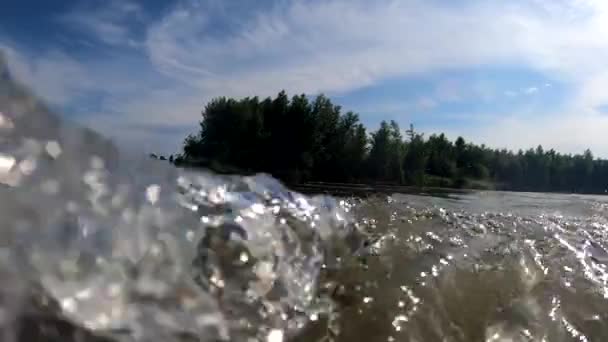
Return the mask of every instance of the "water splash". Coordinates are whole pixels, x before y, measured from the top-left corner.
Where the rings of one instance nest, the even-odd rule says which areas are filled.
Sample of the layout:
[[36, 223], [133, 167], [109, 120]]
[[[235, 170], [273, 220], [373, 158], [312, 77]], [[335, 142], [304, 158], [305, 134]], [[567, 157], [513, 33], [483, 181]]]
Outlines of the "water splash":
[[20, 170], [21, 184], [6, 190], [3, 201], [12, 203], [16, 212], [31, 211], [37, 216], [5, 215], [3, 234], [10, 234], [15, 242], [7, 251], [6, 260], [19, 260], [18, 268], [29, 270], [27, 276], [36, 280], [55, 299], [68, 318], [94, 331], [109, 332], [142, 341], [174, 338], [178, 335], [188, 334], [209, 339], [268, 335], [268, 340], [276, 341], [279, 333], [289, 335], [301, 328], [315, 299], [318, 276], [324, 261], [324, 240], [348, 232], [348, 216], [332, 198], [309, 198], [291, 192], [270, 177], [223, 178], [209, 174], [177, 172], [174, 183], [155, 182], [139, 187], [119, 181], [94, 158], [82, 177], [83, 201], [69, 201], [60, 190], [48, 193], [41, 182], [30, 181], [27, 174]]
[[[350, 217], [348, 204], [328, 197], [308, 197], [292, 192], [269, 176], [229, 177], [177, 169], [153, 161], [123, 157], [102, 138], [92, 132], [65, 124], [16, 84], [4, 81], [0, 93], [0, 129], [4, 130], [0, 147], [0, 230], [0, 271], [7, 281], [0, 293], [0, 325], [7, 338], [23, 339], [23, 332], [12, 328], [34, 316], [49, 317], [83, 327], [96, 334], [126, 341], [167, 341], [191, 338], [199, 341], [240, 340], [281, 341], [299, 331], [313, 314], [320, 315], [331, 307], [318, 298], [319, 274], [325, 262], [329, 240], [340, 241], [357, 230]], [[33, 329], [41, 324], [34, 317]], [[41, 302], [35, 308], [31, 300]]]

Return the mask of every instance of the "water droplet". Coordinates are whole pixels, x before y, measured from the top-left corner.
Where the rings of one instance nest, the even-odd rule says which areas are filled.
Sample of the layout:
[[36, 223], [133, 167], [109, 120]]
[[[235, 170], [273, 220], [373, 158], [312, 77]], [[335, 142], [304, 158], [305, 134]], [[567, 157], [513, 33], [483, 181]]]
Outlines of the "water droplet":
[[393, 326], [396, 331], [401, 331], [403, 323], [408, 322], [408, 318], [404, 315], [399, 315], [395, 317], [392, 323]]
[[239, 258], [242, 263], [247, 263], [249, 261], [249, 257], [247, 253], [246, 252], [242, 252], [240, 255], [240, 258]]
[[15, 158], [13, 156], [2, 154], [0, 152], [0, 183], [4, 183], [7, 184], [10, 178], [9, 174], [11, 170], [14, 166], [16, 162]]
[[109, 296], [111, 297], [115, 297], [119, 295], [122, 291], [122, 287], [121, 285], [117, 283], [112, 283], [114, 284], [110, 284], [107, 291]]
[[255, 213], [260, 215], [264, 213], [264, 205], [263, 205], [259, 203], [256, 203], [251, 206], [251, 210]]
[[223, 279], [220, 278], [216, 275], [214, 275], [210, 277], [210, 279], [211, 283], [215, 285], [215, 286], [219, 288], [223, 288], [225, 284]]
[[104, 168], [105, 163], [104, 163], [103, 159], [98, 156], [92, 156], [90, 164], [92, 169], [96, 170], [100, 170]]
[[49, 141], [46, 145], [45, 149], [47, 153], [50, 156], [55, 159], [59, 157], [61, 155], [62, 151], [61, 147], [58, 142], [54, 141]]
[[54, 195], [58, 193], [59, 191], [59, 184], [60, 183], [55, 180], [49, 179], [51, 180], [44, 181], [41, 186], [41, 190], [45, 193], [50, 195]]
[[18, 166], [23, 175], [31, 175], [35, 170], [37, 166], [37, 163], [35, 159], [31, 158], [28, 158], [21, 161]]
[[152, 204], [156, 204], [159, 198], [161, 189], [160, 186], [155, 184], [156, 185], [150, 185], [146, 190], [146, 197], [148, 201]]
[[501, 336], [500, 335], [499, 333], [496, 333], [490, 337], [487, 341], [490, 342], [499, 340]]
[[86, 288], [76, 293], [75, 297], [80, 300], [85, 300], [91, 298], [92, 292], [90, 288]]
[[282, 330], [276, 329], [272, 329], [267, 336], [266, 341], [269, 342], [282, 342], [284, 338], [284, 333]]
[[66, 210], [71, 213], [76, 213], [78, 210], [78, 204], [76, 202], [70, 201], [66, 204]]
[[61, 301], [61, 305], [62, 309], [69, 313], [75, 313], [77, 308], [77, 303], [74, 298], [70, 297], [67, 297]]
[[14, 125], [11, 120], [7, 117], [1, 112], [0, 113], [0, 129], [7, 130], [14, 128]]
[[186, 237], [188, 241], [193, 242], [194, 240], [195, 234], [192, 230], [188, 230], [186, 234]]

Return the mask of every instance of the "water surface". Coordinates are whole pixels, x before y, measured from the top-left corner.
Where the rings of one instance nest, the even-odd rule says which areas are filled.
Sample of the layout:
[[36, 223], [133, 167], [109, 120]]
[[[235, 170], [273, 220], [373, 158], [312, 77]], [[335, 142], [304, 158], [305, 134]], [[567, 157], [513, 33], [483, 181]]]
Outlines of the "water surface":
[[399, 195], [372, 198], [358, 203], [354, 212], [364, 230], [377, 237], [366, 258], [349, 262], [333, 275], [344, 287], [345, 297], [336, 320], [333, 324], [338, 340], [403, 341], [602, 341], [608, 339], [608, 326], [605, 322], [608, 297], [606, 265], [608, 261], [606, 209], [608, 198], [597, 196], [532, 193], [490, 192], [473, 192], [437, 197], [425, 195]]

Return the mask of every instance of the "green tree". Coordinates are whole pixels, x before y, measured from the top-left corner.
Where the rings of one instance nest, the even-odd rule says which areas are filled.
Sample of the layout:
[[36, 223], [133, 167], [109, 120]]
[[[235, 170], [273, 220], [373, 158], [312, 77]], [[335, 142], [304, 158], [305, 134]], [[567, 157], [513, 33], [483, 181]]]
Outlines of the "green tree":
[[403, 162], [403, 168], [405, 171], [405, 178], [409, 183], [421, 186], [425, 184], [425, 175], [428, 156], [424, 139], [423, 134], [419, 134], [414, 131], [414, 126], [410, 124], [410, 128], [407, 132], [409, 140], [405, 147], [405, 156]]
[[[398, 123], [382, 121], [379, 128], [369, 135], [355, 112], [342, 113], [341, 107], [333, 104], [328, 97], [321, 95], [310, 101], [306, 95], [296, 95], [290, 99], [283, 90], [274, 98], [267, 98], [261, 101], [258, 97], [235, 99], [220, 97], [209, 102], [203, 110], [198, 132], [185, 137], [182, 154], [171, 155], [168, 160], [177, 166], [208, 167], [225, 172], [267, 172], [288, 182], [320, 181], [377, 182], [403, 183], [421, 185], [436, 184], [437, 178], [447, 185], [466, 186], [472, 180], [484, 180], [477, 184], [493, 182], [498, 188], [514, 190], [584, 192], [604, 193], [608, 188], [608, 161], [595, 159], [589, 149], [578, 155], [561, 154], [551, 149], [547, 151], [541, 146], [516, 153], [503, 149], [495, 149], [467, 142], [461, 136], [453, 143], [443, 134], [432, 134], [427, 140], [410, 125], [404, 142]], [[166, 157], [151, 154], [152, 158], [161, 159]]]
[[431, 135], [427, 143], [428, 157], [427, 171], [430, 174], [442, 177], [449, 178], [454, 176], [456, 172], [456, 164], [454, 148], [451, 142], [446, 138], [444, 134], [438, 135]]
[[383, 181], [389, 181], [389, 171], [390, 165], [389, 165], [391, 149], [391, 137], [392, 131], [390, 126], [386, 121], [382, 121], [379, 129], [371, 134], [371, 145], [368, 162], [369, 164], [369, 174], [371, 178]]

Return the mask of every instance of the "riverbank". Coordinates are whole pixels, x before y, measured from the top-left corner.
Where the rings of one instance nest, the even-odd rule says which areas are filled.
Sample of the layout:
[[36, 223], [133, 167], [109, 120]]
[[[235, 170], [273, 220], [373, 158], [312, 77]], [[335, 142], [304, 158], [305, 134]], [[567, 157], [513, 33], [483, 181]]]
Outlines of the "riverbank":
[[[456, 193], [460, 192], [465, 193], [482, 190], [503, 190], [499, 184], [488, 180], [479, 180], [464, 178], [457, 180], [441, 177], [425, 175], [425, 185], [421, 186], [413, 185], [405, 185], [386, 183], [356, 183], [316, 181], [298, 182], [283, 181], [289, 188], [298, 192], [308, 194], [325, 194], [337, 196], [349, 196], [366, 197], [374, 194], [413, 193], [419, 194], [424, 193], [440, 194], [445, 193]], [[194, 170], [207, 169], [219, 174], [226, 175], [253, 175], [255, 172], [248, 170], [232, 167], [207, 160], [200, 160], [195, 163], [173, 164], [178, 168]], [[155, 155], [153, 158], [158, 159]]]
[[469, 193], [475, 191], [474, 189], [464, 189], [437, 187], [427, 187], [409, 186], [382, 184], [367, 184], [345, 183], [315, 182], [309, 182], [298, 184], [288, 184], [289, 188], [298, 192], [306, 194], [324, 194], [343, 197], [353, 196], [360, 197], [367, 197], [371, 195], [378, 194], [410, 193], [421, 194], [427, 193], [435, 195], [454, 193]]
[[[284, 182], [290, 189], [307, 194], [325, 194], [344, 197], [350, 196], [365, 197], [375, 194], [410, 193], [421, 194], [426, 193], [436, 195], [452, 193], [468, 193], [476, 191], [500, 191], [571, 194], [607, 195], [608, 190], [587, 191], [573, 189], [569, 191], [549, 188], [517, 187], [490, 179], [453, 178], [440, 177], [426, 174], [424, 178], [424, 185], [403, 185], [391, 183], [350, 183], [315, 181], [299, 182], [286, 180], [278, 175], [273, 175]], [[209, 170], [215, 173], [225, 175], [240, 175], [247, 176], [256, 174], [255, 171], [236, 168], [209, 161], [200, 161], [192, 164], [173, 164], [178, 168], [194, 170]]]

